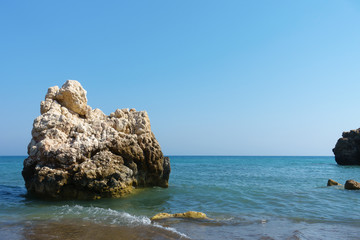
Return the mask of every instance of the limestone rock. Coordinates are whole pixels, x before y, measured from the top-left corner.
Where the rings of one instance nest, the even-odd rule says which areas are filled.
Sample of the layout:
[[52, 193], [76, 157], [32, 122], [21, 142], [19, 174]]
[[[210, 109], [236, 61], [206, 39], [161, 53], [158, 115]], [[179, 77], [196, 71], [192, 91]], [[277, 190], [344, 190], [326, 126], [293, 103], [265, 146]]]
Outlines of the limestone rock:
[[184, 218], [201, 219], [209, 219], [206, 215], [205, 213], [192, 211], [187, 211], [189, 212], [181, 213], [170, 214], [168, 213], [161, 213], [157, 214], [150, 219], [152, 220], [157, 220], [169, 218]]
[[41, 102], [41, 115], [34, 120], [31, 141], [28, 147], [28, 157], [24, 161], [24, 167], [22, 172], [28, 192], [40, 195], [56, 198], [77, 198], [81, 199], [107, 197], [119, 197], [132, 191], [133, 187], [141, 187], [154, 186], [167, 187], [170, 171], [170, 163], [169, 158], [163, 156], [160, 146], [151, 130], [150, 121], [146, 112], [126, 109], [119, 109], [107, 116], [99, 109], [92, 110], [87, 104], [86, 92], [78, 81], [68, 80], [60, 89], [56, 86], [49, 88], [44, 101]]
[[348, 190], [360, 190], [360, 183], [354, 180], [347, 180], [345, 184], [344, 188]]
[[333, 150], [334, 155], [335, 153], [335, 158], [336, 162], [340, 165], [360, 165], [360, 129], [356, 129], [358, 130], [352, 130], [348, 132], [343, 132], [342, 137], [343, 138], [338, 139], [338, 140], [334, 149]]

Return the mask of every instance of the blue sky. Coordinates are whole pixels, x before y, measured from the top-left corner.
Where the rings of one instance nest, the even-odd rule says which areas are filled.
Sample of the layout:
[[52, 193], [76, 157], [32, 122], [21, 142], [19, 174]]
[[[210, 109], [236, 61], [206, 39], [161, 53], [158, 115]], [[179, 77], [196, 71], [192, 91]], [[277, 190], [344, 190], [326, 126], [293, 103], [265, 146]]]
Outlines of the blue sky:
[[356, 1], [321, 0], [315, 1], [220, 1], [202, 0], [104, 1], [14, 1], [0, 1], [0, 74], [1, 78], [0, 97], [1, 110], [0, 131], [0, 155], [25, 155], [27, 146], [31, 138], [32, 121], [39, 115], [40, 102], [45, 96], [48, 87], [56, 85], [60, 86], [68, 79], [77, 79], [88, 92], [88, 104], [109, 114], [117, 108], [134, 108], [147, 111], [150, 117], [152, 128], [165, 154], [170, 155], [332, 155], [332, 149], [343, 131], [360, 128], [360, 30], [360, 3]]

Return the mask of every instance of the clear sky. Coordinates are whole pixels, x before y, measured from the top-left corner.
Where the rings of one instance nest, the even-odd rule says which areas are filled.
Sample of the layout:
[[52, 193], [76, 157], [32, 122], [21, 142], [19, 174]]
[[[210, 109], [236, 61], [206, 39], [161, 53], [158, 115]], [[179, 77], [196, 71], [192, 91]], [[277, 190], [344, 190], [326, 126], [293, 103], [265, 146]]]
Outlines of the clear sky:
[[32, 121], [39, 115], [40, 103], [44, 98], [48, 87], [56, 85], [60, 86], [68, 79], [79, 80], [88, 93], [88, 104], [94, 108], [101, 108], [107, 115], [118, 108], [134, 108], [148, 111], [154, 133], [166, 155], [332, 155], [332, 149], [343, 131], [360, 128], [360, 2], [343, 0], [255, 1], [228, 0], [222, 1], [201, 0], [71, 1], [14, 1], [0, 1], [0, 74], [1, 78], [0, 97], [1, 110], [0, 131], [0, 155], [24, 155], [31, 137]]

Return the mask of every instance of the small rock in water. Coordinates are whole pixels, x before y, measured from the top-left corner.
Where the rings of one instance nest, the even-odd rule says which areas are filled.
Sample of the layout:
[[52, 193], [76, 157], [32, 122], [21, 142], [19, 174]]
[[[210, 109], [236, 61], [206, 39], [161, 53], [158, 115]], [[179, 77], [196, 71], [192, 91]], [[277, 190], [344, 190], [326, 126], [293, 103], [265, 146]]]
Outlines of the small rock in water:
[[328, 186], [338, 186], [339, 184], [339, 186], [343, 185], [331, 179], [329, 179], [327, 185]]
[[209, 219], [206, 215], [205, 213], [192, 211], [187, 211], [189, 212], [181, 213], [170, 214], [168, 213], [161, 213], [157, 214], [150, 219], [152, 220], [156, 220], [170, 218], [184, 218], [201, 219]]
[[354, 180], [347, 180], [345, 184], [345, 189], [350, 190], [360, 190], [360, 183]]

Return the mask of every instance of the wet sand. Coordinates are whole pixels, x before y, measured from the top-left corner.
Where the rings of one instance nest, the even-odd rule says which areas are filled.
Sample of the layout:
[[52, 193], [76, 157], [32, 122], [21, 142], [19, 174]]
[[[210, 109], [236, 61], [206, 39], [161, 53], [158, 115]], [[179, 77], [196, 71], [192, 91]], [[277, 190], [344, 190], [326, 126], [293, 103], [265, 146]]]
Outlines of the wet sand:
[[169, 230], [150, 225], [148, 226], [135, 226], [131, 227], [127, 226], [109, 225], [105, 225], [82, 220], [42, 221], [30, 221], [19, 223], [6, 223], [1, 225], [0, 230], [1, 234], [0, 239], [27, 240], [69, 240], [110, 239], [139, 240], [137, 239], [152, 240], [166, 240], [189, 239]]
[[258, 221], [216, 221], [202, 221], [174, 219], [160, 221], [155, 224], [131, 226], [123, 226], [110, 224], [96, 223], [87, 220], [79, 219], [63, 219], [58, 221], [33, 220], [29, 221], [0, 223], [0, 239], [23, 240], [91, 240], [102, 240], [107, 239], [118, 240], [180, 240], [196, 239], [203, 240], [236, 239], [273, 240], [278, 239], [294, 240], [317, 239], [354, 239], [358, 239], [358, 227], [352, 226], [316, 223], [292, 222], [282, 220]]

